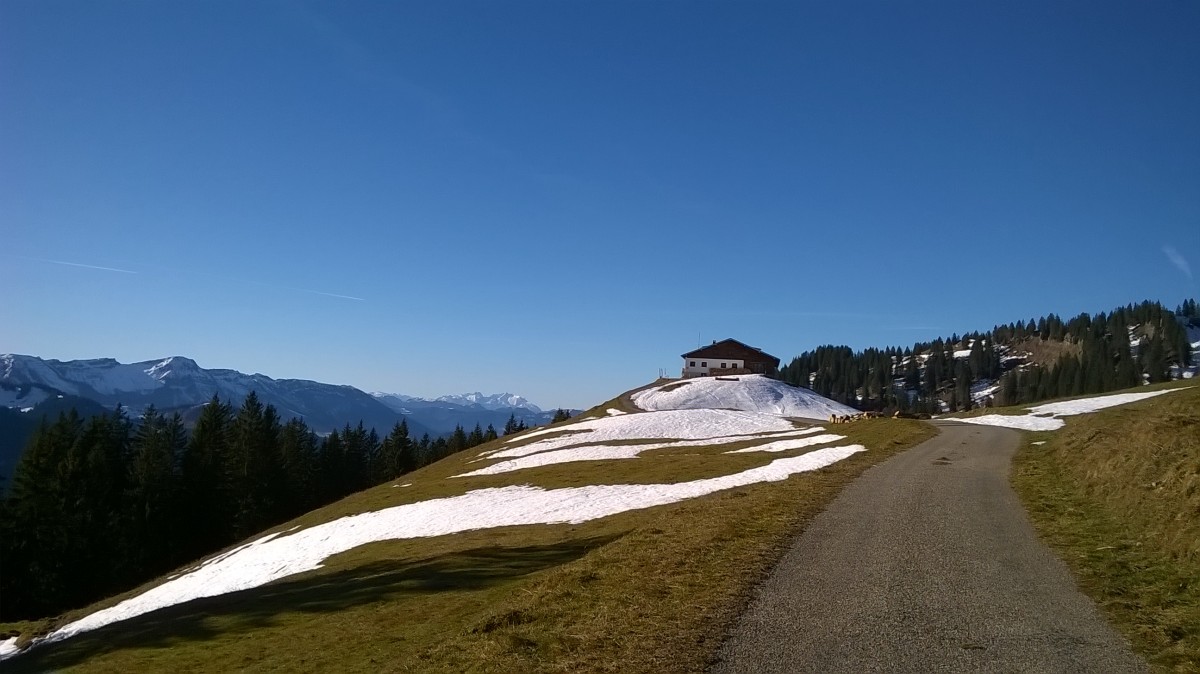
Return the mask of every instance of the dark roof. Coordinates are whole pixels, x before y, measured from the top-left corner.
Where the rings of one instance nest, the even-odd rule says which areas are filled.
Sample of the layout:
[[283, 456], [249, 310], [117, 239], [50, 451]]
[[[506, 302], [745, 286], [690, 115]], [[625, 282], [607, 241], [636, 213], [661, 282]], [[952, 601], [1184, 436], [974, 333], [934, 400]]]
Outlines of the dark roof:
[[768, 362], [777, 367], [781, 360], [756, 348], [730, 338], [712, 344], [684, 354], [682, 358], [735, 359], [753, 362]]

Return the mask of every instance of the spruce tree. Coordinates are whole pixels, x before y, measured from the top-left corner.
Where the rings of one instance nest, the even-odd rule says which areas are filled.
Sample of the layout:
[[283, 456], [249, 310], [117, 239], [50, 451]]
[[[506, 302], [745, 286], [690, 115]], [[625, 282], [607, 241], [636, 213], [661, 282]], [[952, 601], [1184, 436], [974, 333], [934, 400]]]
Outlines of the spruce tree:
[[518, 424], [514, 413], [510, 415], [509, 419], [506, 423], [503, 430], [503, 435], [507, 436], [518, 432]]
[[183, 529], [189, 533], [180, 541], [186, 557], [195, 558], [207, 551], [221, 547], [232, 540], [232, 469], [230, 451], [232, 408], [215, 395], [202, 409], [181, 460], [180, 489], [183, 503], [182, 518]]
[[320, 478], [318, 472], [318, 446], [316, 437], [303, 420], [294, 418], [282, 427], [279, 437], [279, 449], [283, 479], [280, 509], [280, 516], [284, 518], [300, 514], [319, 505], [317, 485]]
[[125, 502], [124, 532], [128, 546], [126, 553], [128, 572], [132, 578], [139, 578], [170, 567], [175, 560], [179, 519], [177, 509], [179, 505], [175, 466], [185, 449], [187, 442], [182, 419], [178, 413], [165, 418], [151, 405], [143, 415], [134, 435]]
[[385, 473], [383, 479], [393, 479], [416, 469], [419, 465], [416, 445], [409, 436], [409, 430], [405, 418], [394, 425], [391, 432], [383, 442], [382, 453], [384, 457]]

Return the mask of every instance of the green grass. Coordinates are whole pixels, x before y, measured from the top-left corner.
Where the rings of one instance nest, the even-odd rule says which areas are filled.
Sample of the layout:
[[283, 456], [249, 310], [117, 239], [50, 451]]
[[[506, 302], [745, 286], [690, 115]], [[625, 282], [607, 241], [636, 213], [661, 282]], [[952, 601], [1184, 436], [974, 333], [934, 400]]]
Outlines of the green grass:
[[[704, 669], [756, 586], [801, 528], [862, 470], [935, 434], [928, 424], [887, 419], [861, 422], [836, 429], [872, 449], [823, 469], [778, 482], [747, 486], [668, 506], [625, 513], [579, 525], [544, 525], [485, 530], [427, 539], [386, 541], [363, 546], [328, 559], [323, 568], [240, 593], [190, 602], [41, 648], [3, 664], [10, 671], [204, 671], [661, 672], [690, 672]], [[503, 484], [528, 483], [549, 487], [609, 483], [676, 482], [728, 474], [802, 452], [724, 455], [712, 447], [650, 452], [638, 459], [560, 464], [503, 475], [449, 480], [443, 478], [487, 464], [468, 464], [486, 445], [398, 479], [406, 488], [381, 485], [277, 527], [309, 526], [347, 515]], [[58, 624], [121, 600], [117, 597], [53, 621]], [[621, 408], [627, 395], [594, 409]]]
[[[1052, 433], [1030, 435], [1029, 442], [1044, 440], [1044, 445], [1026, 444], [1014, 461], [1013, 482], [1041, 536], [1069, 564], [1081, 587], [1158, 672], [1200, 672], [1200, 386], [1179, 392], [1084, 416], [1070, 418], [1065, 429]], [[1167, 387], [1194, 386], [1197, 382], [1184, 381]]]

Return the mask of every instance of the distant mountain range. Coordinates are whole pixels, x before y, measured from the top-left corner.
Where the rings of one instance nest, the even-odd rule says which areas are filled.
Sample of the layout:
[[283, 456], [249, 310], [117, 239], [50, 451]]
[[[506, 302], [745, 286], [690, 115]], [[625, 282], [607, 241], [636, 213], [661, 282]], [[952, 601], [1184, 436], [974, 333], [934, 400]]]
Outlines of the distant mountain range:
[[488, 395], [477, 392], [457, 395], [447, 395], [432, 399], [423, 398], [393, 393], [373, 392], [372, 395], [394, 409], [402, 411], [410, 407], [420, 407], [443, 403], [464, 407], [478, 406], [488, 410], [497, 410], [524, 409], [536, 413], [542, 413], [542, 409], [521, 396], [509, 393], [492, 394]]
[[[110, 358], [64, 361], [14, 354], [0, 355], [0, 439], [0, 445], [20, 443], [46, 413], [54, 415], [73, 406], [88, 414], [120, 404], [135, 416], [150, 405], [167, 412], [178, 411], [191, 420], [214, 393], [237, 406], [253, 390], [264, 404], [273, 404], [284, 420], [300, 416], [315, 432], [324, 433], [361, 421], [384, 435], [403, 417], [414, 436], [447, 434], [459, 424], [469, 431], [477, 424], [501, 428], [511, 415], [531, 426], [548, 423], [552, 416], [519, 395], [470, 393], [429, 400], [400, 394], [370, 394], [350, 386], [295, 379], [276, 379], [260, 374], [247, 374], [231, 369], [203, 369], [194, 360], [181, 356], [124, 364]], [[0, 456], [0, 475], [8, 473], [6, 461]]]

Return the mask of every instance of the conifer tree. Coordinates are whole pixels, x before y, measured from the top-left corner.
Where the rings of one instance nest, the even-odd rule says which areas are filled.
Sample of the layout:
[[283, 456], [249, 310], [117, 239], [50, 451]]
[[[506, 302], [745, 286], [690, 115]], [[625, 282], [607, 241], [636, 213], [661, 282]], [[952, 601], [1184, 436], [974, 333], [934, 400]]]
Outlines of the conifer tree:
[[477, 446], [483, 443], [483, 431], [479, 423], [477, 422], [474, 428], [468, 436], [464, 448], [468, 448]]
[[518, 425], [515, 415], [515, 413], [511, 414], [509, 419], [506, 423], [503, 430], [503, 435], [510, 435], [519, 432]]
[[218, 548], [232, 539], [231, 478], [230, 432], [232, 408], [215, 394], [205, 406], [199, 416], [181, 460], [180, 489], [184, 507], [181, 514], [182, 528], [189, 534], [180, 542], [188, 558], [198, 557], [206, 551]]
[[141, 577], [170, 567], [176, 554], [178, 529], [176, 466], [188, 443], [182, 419], [178, 413], [165, 418], [151, 405], [143, 414], [134, 436], [125, 499], [125, 526], [123, 532], [127, 542], [126, 557], [127, 573], [134, 577]]
[[283, 478], [278, 446], [280, 427], [278, 416], [273, 405], [263, 405], [253, 391], [247, 396], [232, 423], [230, 438], [233, 529], [235, 538], [245, 537], [262, 529], [276, 518]]
[[283, 478], [282, 501], [279, 515], [284, 518], [302, 513], [319, 505], [317, 483], [320, 478], [318, 472], [318, 455], [317, 438], [304, 421], [294, 418], [282, 427], [279, 437], [279, 449]]
[[451, 454], [467, 449], [467, 434], [459, 423], [446, 441], [446, 453]]
[[411, 440], [407, 423], [405, 419], [401, 419], [393, 428], [390, 434], [384, 439], [381, 452], [384, 457], [385, 470], [383, 479], [393, 479], [416, 469], [419, 465], [416, 444]]

